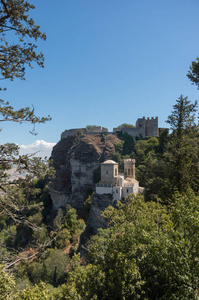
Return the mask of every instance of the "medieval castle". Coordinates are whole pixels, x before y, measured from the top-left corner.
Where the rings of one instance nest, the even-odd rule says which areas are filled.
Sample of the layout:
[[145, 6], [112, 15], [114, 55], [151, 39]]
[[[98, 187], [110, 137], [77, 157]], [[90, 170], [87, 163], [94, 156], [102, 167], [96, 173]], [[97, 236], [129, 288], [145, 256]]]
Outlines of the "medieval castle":
[[123, 133], [127, 133], [133, 137], [134, 138], [139, 137], [143, 137], [141, 138], [148, 136], [150, 137], [159, 135], [159, 130], [161, 130], [158, 126], [158, 117], [153, 118], [145, 118], [145, 117], [137, 119], [136, 123], [135, 128], [121, 127], [113, 128], [113, 132], [108, 132], [108, 129], [100, 126], [91, 126], [91, 128], [90, 129], [86, 128], [81, 128], [65, 130], [61, 135], [61, 140], [70, 136], [74, 136], [77, 130], [82, 130], [83, 133], [86, 134], [109, 133], [115, 134], [119, 131]]

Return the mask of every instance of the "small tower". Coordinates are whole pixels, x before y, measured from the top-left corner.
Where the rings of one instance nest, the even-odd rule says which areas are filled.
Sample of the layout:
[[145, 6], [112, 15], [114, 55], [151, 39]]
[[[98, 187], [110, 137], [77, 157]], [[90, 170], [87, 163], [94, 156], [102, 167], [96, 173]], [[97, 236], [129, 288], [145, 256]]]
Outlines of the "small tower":
[[118, 163], [112, 160], [108, 160], [102, 163], [101, 164], [101, 182], [107, 184], [111, 184], [113, 185], [117, 183], [118, 171]]
[[124, 159], [124, 176], [130, 178], [135, 179], [135, 159]]

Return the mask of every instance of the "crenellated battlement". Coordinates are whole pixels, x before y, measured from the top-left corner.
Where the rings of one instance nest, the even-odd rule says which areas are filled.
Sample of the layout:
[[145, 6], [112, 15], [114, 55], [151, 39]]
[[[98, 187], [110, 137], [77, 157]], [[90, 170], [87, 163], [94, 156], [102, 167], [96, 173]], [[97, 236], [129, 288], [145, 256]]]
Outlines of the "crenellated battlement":
[[151, 117], [147, 117], [147, 120], [158, 120], [158, 119], [157, 115], [154, 119], [154, 117], [149, 118]]

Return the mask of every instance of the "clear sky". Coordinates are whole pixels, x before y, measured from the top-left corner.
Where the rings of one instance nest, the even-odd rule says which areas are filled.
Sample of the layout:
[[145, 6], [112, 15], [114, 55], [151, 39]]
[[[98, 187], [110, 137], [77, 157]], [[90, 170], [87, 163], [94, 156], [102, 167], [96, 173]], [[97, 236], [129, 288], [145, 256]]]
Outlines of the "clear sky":
[[111, 130], [124, 122], [134, 124], [138, 118], [143, 116], [150, 117], [159, 116], [159, 127], [167, 127], [165, 121], [170, 113], [176, 100], [181, 94], [188, 97], [191, 101], [198, 99], [199, 92], [186, 76], [191, 63], [199, 54], [199, 40], [198, 36], [199, 26], [199, 0], [82, 0], [36, 0], [31, 2], [35, 4], [36, 8], [32, 13], [33, 18], [47, 36], [47, 40], [38, 43], [38, 49], [45, 54], [45, 68], [41, 69], [35, 65], [33, 69], [27, 70], [26, 81], [16, 80], [12, 82], [4, 81], [8, 92], [2, 93], [1, 98], [8, 100], [15, 108], [34, 105], [36, 114], [42, 116], [51, 115], [53, 121], [36, 126], [38, 134], [36, 137], [30, 134], [31, 125], [9, 124], [2, 123], [1, 142], [14, 142], [20, 145], [28, 145], [43, 140], [42, 144], [58, 142], [62, 131], [66, 129], [84, 127], [88, 125], [101, 125]]

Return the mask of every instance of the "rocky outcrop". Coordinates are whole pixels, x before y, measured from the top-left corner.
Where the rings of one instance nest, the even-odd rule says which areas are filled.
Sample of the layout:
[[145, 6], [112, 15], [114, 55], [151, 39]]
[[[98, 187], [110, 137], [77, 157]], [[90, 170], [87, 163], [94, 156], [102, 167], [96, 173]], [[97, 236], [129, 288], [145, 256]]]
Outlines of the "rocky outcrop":
[[58, 209], [60, 207], [64, 207], [69, 204], [76, 209], [78, 213], [82, 211], [84, 199], [89, 189], [94, 190], [95, 186], [93, 178], [94, 172], [100, 167], [100, 163], [111, 158], [112, 154], [115, 150], [115, 144], [119, 143], [122, 141], [112, 134], [103, 135], [105, 134], [95, 134], [93, 135], [85, 135], [78, 138], [77, 140], [73, 135], [63, 139], [54, 146], [51, 157], [53, 160], [53, 165], [56, 171], [56, 177], [51, 181], [50, 191], [54, 209]]
[[96, 234], [99, 228], [103, 228], [103, 229], [107, 228], [107, 224], [106, 219], [102, 217], [102, 213], [108, 206], [112, 205], [114, 206], [113, 200], [111, 194], [106, 194], [100, 195], [95, 193], [93, 197], [89, 214], [89, 218], [88, 219], [85, 230], [82, 234], [80, 240], [80, 252], [82, 255], [85, 254], [84, 247], [83, 247], [93, 234]]
[[113, 201], [112, 196], [111, 194], [105, 194], [101, 195], [97, 194], [94, 194], [92, 201], [89, 217], [87, 224], [87, 227], [92, 228], [93, 233], [95, 233], [96, 234], [98, 229], [101, 228], [106, 228], [107, 226], [106, 220], [102, 217], [102, 213], [108, 206], [113, 205]]

